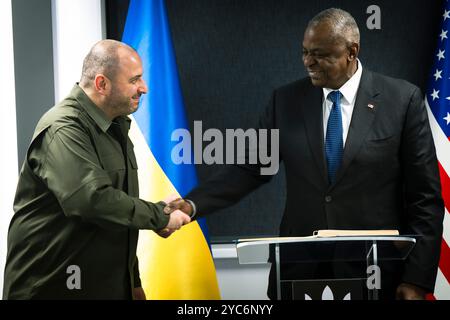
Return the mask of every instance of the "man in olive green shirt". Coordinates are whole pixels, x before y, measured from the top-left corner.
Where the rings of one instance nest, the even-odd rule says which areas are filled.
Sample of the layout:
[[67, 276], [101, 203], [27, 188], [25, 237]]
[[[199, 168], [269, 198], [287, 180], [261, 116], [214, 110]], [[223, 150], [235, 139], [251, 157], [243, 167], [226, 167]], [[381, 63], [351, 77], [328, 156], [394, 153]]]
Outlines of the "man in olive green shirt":
[[113, 40], [103, 40], [96, 44], [85, 58], [80, 83], [74, 86], [69, 96], [46, 113], [40, 120], [36, 128], [21, 171], [14, 203], [14, 214], [9, 228], [7, 260], [5, 270], [3, 299], [146, 299], [140, 284], [136, 249], [139, 229], [160, 230], [178, 228], [190, 221], [190, 217], [180, 211], [168, 215], [163, 212], [165, 202], [152, 203], [139, 199], [137, 166], [132, 143], [128, 137], [130, 119], [126, 116], [137, 110], [140, 96], [148, 91], [142, 76], [142, 62], [136, 51], [124, 44]]

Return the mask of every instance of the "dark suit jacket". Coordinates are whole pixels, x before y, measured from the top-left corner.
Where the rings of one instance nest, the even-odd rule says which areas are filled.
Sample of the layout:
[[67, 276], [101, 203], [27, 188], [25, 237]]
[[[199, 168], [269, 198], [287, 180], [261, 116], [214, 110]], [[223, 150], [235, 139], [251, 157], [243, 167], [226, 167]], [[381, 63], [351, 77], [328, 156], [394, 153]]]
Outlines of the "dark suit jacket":
[[[421, 92], [417, 87], [405, 81], [384, 76], [364, 69], [345, 146], [342, 164], [337, 174], [336, 182], [330, 186], [328, 182], [324, 147], [322, 101], [323, 97], [322, 89], [313, 86], [309, 78], [302, 79], [275, 90], [271, 101], [259, 124], [264, 128], [278, 128], [280, 135], [280, 158], [285, 164], [287, 184], [287, 203], [280, 227], [280, 236], [310, 236], [315, 229], [398, 229], [403, 234], [417, 234], [422, 236], [405, 264], [401, 281], [419, 285], [431, 291], [434, 287], [439, 257], [443, 215], [443, 202], [441, 198], [438, 168], [434, 145]], [[235, 166], [227, 168], [185, 197], [195, 202], [200, 216], [236, 202], [249, 192], [271, 178], [259, 175], [258, 166]]]

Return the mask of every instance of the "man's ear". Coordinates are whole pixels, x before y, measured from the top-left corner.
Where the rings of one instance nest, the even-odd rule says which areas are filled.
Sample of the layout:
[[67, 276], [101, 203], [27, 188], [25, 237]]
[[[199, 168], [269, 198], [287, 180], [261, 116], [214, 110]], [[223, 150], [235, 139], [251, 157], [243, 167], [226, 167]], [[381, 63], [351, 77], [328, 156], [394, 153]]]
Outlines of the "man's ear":
[[357, 60], [356, 59], [359, 53], [359, 44], [357, 43], [353, 43], [348, 47], [349, 53], [348, 60], [351, 61]]
[[102, 95], [106, 95], [109, 93], [110, 89], [111, 86], [110, 81], [105, 75], [101, 74], [97, 74], [95, 77], [94, 82], [94, 87], [97, 92]]

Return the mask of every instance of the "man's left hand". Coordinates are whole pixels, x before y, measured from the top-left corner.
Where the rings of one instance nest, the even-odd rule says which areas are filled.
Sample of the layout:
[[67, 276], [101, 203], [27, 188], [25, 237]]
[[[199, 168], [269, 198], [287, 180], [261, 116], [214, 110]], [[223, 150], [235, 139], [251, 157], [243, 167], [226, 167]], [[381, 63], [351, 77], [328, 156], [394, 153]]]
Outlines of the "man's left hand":
[[142, 287], [137, 287], [133, 289], [133, 300], [146, 300], [146, 296], [144, 291]]
[[396, 299], [399, 300], [425, 300], [426, 295], [426, 291], [423, 289], [417, 286], [411, 284], [405, 283], [401, 283], [397, 288], [396, 295]]

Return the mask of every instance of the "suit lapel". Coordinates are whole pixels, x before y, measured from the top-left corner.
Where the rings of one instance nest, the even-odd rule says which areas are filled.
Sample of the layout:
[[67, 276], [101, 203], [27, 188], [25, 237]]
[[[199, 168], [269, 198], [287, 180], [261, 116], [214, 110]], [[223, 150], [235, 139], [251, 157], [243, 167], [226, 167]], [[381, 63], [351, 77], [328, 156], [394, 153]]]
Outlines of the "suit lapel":
[[364, 70], [363, 71], [357, 95], [347, 138], [344, 150], [342, 164], [339, 170], [338, 170], [335, 184], [339, 182], [352, 161], [357, 154], [366, 136], [370, 130], [377, 110], [377, 98], [379, 91], [374, 86], [372, 79], [372, 72]]
[[306, 94], [301, 101], [304, 121], [306, 129], [308, 141], [310, 147], [316, 163], [325, 183], [328, 184], [328, 180], [324, 150], [323, 123], [323, 117], [322, 102], [323, 92], [321, 88], [317, 88], [311, 85], [311, 90], [306, 90]]

